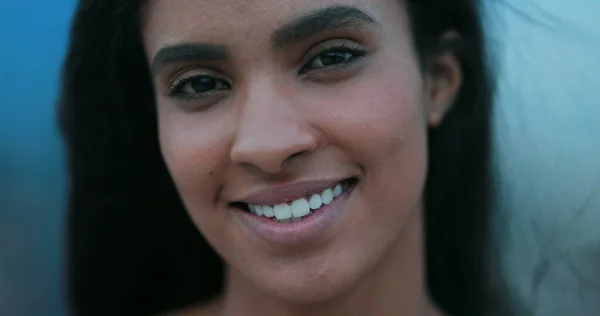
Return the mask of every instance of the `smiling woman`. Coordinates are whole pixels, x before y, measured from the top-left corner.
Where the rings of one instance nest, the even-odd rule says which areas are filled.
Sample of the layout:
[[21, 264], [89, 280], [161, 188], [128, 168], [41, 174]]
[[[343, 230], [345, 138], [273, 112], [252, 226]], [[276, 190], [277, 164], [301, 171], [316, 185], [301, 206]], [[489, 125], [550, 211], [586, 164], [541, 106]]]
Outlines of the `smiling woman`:
[[198, 315], [478, 315], [502, 309], [495, 303], [490, 275], [488, 155], [488, 127], [491, 95], [476, 1], [306, 0], [198, 1], [194, 0], [104, 1], [82, 0], [74, 22], [70, 50], [65, 67], [60, 121], [69, 146], [72, 184], [70, 215], [70, 287], [73, 310], [77, 315], [148, 314], [181, 310]]

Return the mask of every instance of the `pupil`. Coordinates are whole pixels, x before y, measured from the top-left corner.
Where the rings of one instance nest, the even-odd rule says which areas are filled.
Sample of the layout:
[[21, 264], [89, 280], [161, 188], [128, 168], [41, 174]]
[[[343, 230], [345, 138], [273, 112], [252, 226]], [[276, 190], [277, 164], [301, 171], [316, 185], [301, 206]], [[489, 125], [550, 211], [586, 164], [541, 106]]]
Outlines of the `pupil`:
[[329, 53], [322, 57], [322, 64], [326, 66], [329, 65], [340, 63], [345, 61], [347, 53]]
[[211, 78], [207, 77], [199, 77], [201, 78], [197, 78], [191, 82], [192, 89], [196, 92], [200, 93], [215, 89], [216, 87], [216, 81]]

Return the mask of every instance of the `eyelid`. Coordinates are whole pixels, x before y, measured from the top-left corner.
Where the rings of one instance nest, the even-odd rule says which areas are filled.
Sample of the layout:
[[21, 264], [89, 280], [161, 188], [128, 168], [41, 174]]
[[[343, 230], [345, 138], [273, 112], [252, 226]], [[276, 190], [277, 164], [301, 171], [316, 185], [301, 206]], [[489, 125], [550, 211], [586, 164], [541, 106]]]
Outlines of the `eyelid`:
[[230, 81], [226, 79], [216, 71], [212, 69], [208, 68], [190, 67], [181, 70], [175, 73], [168, 82], [169, 89], [171, 89], [187, 79], [193, 78], [197, 76], [208, 76], [227, 81]]
[[364, 45], [359, 42], [349, 38], [338, 38], [334, 39], [330, 39], [320, 42], [313, 46], [304, 54], [300, 64], [304, 64], [318, 56], [320, 54], [328, 52], [328, 50], [342, 49], [346, 49], [359, 51], [368, 52], [368, 50]]
[[[312, 70], [317, 71], [331, 70], [334, 68], [348, 66], [361, 59], [370, 53], [370, 51], [362, 45], [353, 40], [345, 39], [333, 40], [325, 41], [312, 47], [305, 56], [298, 71], [298, 75], [304, 75]], [[357, 55], [352, 60], [339, 65], [315, 69], [310, 69], [310, 63], [321, 55], [339, 51], [348, 51]]]
[[196, 77], [201, 76], [211, 77], [215, 80], [225, 81], [228, 85], [232, 86], [232, 82], [224, 76], [219, 73], [218, 71], [208, 68], [188, 67], [188, 68], [178, 71], [169, 81], [167, 85], [167, 95], [174, 96], [175, 92], [179, 88], [189, 80]]

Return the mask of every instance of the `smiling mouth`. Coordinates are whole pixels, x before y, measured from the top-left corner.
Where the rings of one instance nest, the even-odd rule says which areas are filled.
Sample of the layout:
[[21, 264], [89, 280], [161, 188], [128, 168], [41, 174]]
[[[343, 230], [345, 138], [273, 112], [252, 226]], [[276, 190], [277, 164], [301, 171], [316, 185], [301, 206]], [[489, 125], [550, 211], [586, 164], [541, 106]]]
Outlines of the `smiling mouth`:
[[342, 181], [331, 187], [325, 188], [321, 192], [299, 198], [288, 203], [284, 203], [275, 205], [254, 205], [243, 202], [232, 202], [230, 206], [253, 214], [260, 217], [271, 219], [275, 222], [280, 223], [292, 223], [300, 221], [308, 217], [330, 204], [336, 199], [353, 188], [358, 182], [358, 178], [351, 178]]

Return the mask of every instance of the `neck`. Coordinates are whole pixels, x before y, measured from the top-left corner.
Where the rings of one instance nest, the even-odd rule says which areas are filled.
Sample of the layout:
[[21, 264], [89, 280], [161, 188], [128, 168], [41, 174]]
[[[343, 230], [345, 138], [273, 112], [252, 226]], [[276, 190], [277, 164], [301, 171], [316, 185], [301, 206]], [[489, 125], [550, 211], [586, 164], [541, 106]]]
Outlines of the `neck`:
[[421, 211], [415, 211], [404, 232], [394, 247], [390, 251], [363, 280], [348, 292], [331, 300], [308, 305], [291, 305], [280, 300], [273, 295], [262, 292], [254, 286], [239, 273], [233, 269], [229, 269], [227, 277], [227, 288], [222, 301], [221, 315], [225, 316], [244, 315], [278, 316], [323, 315], [333, 316], [340, 315], [370, 315], [437, 316], [441, 315], [429, 300], [425, 286], [422, 228]]

